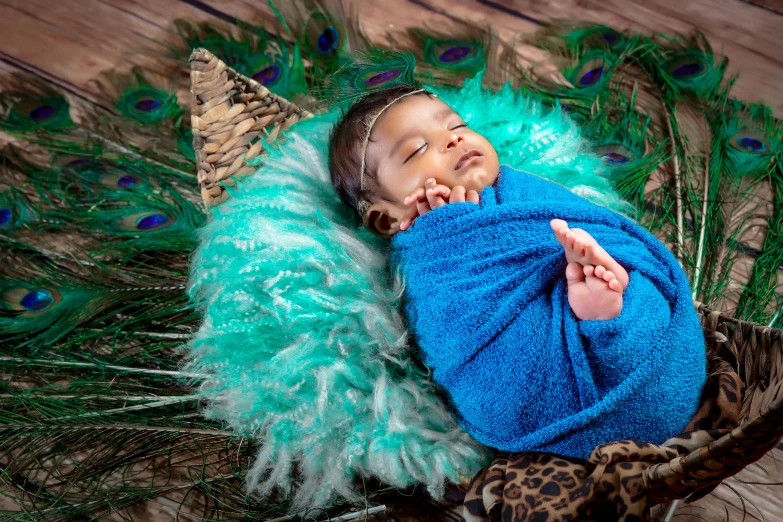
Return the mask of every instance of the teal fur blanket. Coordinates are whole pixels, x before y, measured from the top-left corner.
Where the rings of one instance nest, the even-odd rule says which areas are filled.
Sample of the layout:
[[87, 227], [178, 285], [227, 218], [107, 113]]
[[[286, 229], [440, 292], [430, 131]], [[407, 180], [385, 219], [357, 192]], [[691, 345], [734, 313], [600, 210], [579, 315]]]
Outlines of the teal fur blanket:
[[[472, 475], [488, 463], [492, 453], [467, 435], [435, 392], [428, 370], [415, 362], [415, 348], [400, 311], [401, 283], [388, 274], [389, 243], [362, 229], [353, 209], [345, 208], [329, 181], [327, 144], [329, 132], [338, 115], [337, 109], [295, 125], [280, 148], [273, 148], [258, 172], [229, 189], [232, 198], [210, 210], [210, 221], [200, 232], [200, 245], [192, 262], [190, 292], [204, 318], [190, 345], [184, 370], [208, 375], [197, 392], [208, 401], [207, 416], [258, 442], [259, 451], [248, 477], [249, 489], [264, 493], [277, 486], [289, 490], [295, 470], [302, 474], [294, 505], [302, 507], [326, 503], [337, 495], [356, 500], [361, 497], [354, 487], [356, 478], [372, 476], [398, 488], [422, 482], [435, 497], [443, 492], [445, 482]], [[502, 162], [544, 176], [599, 204], [621, 212], [632, 209], [613, 192], [600, 159], [588, 149], [576, 126], [557, 109], [548, 110], [507, 88], [495, 94], [482, 92], [479, 76], [458, 90], [432, 89], [496, 147]]]
[[[660, 445], [683, 430], [697, 409], [707, 372], [702, 329], [692, 302], [688, 279], [672, 253], [647, 230], [617, 213], [598, 206], [545, 179], [503, 166], [496, 184], [483, 190], [480, 203], [447, 204], [417, 219], [413, 226], [392, 238], [391, 260], [404, 274], [406, 317], [436, 382], [447, 391], [467, 432], [486, 445], [508, 452], [544, 452], [586, 460], [597, 445], [628, 439]], [[556, 240], [549, 221], [556, 218], [566, 220], [570, 227], [586, 230], [628, 272], [630, 280], [624, 293], [622, 313], [610, 320], [577, 320], [568, 302], [565, 250]]]

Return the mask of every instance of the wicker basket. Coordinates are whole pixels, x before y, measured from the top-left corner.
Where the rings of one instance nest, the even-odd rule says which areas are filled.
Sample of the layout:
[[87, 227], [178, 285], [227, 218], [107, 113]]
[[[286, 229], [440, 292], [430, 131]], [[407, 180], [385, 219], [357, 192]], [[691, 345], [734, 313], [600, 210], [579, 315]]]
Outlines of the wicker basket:
[[783, 436], [783, 330], [769, 327], [750, 322], [737, 320], [697, 303], [703, 328], [716, 331], [722, 338], [718, 344], [719, 354], [727, 360], [736, 359], [738, 373], [745, 386], [740, 416], [740, 426], [714, 442], [668, 463], [654, 465], [646, 469], [644, 478], [651, 505], [667, 500], [687, 498], [695, 500], [712, 490], [714, 486], [756, 461], [778, 444]]
[[[736, 320], [696, 303], [704, 327], [722, 334], [722, 357], [737, 360], [739, 374], [746, 388], [741, 413], [741, 425], [730, 433], [709, 445], [665, 464], [655, 464], [645, 471], [644, 479], [651, 505], [667, 500], [690, 497], [694, 499], [758, 459], [778, 444], [783, 434], [783, 330], [769, 328], [753, 323]], [[254, 170], [244, 164], [244, 159], [254, 157], [263, 151], [260, 141], [254, 142], [261, 132], [268, 132], [267, 140], [274, 139], [280, 131], [311, 115], [293, 104], [273, 94], [258, 83], [235, 72], [206, 50], [198, 49], [191, 54], [193, 106], [193, 132], [199, 181], [206, 206], [214, 205], [226, 199], [224, 184], [232, 184], [232, 178], [250, 173]]]
[[227, 197], [225, 186], [234, 184], [234, 180], [244, 175], [250, 174], [256, 170], [246, 165], [245, 160], [253, 159], [264, 151], [260, 133], [264, 133], [268, 142], [274, 141], [281, 131], [298, 121], [308, 118], [312, 115], [284, 99], [277, 96], [256, 81], [239, 74], [205, 49], [195, 49], [190, 58], [193, 101], [192, 120], [193, 145], [196, 158], [198, 182], [202, 192], [202, 197], [207, 207], [218, 204]]

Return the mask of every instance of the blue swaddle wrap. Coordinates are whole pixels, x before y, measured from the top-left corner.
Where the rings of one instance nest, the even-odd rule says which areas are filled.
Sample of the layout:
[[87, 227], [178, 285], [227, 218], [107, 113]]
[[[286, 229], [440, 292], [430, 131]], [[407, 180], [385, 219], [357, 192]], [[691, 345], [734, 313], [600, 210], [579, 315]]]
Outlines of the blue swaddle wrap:
[[[650, 233], [624, 216], [596, 205], [552, 182], [503, 166], [496, 184], [483, 190], [480, 205], [469, 203], [448, 204], [418, 218], [411, 228], [392, 237], [390, 263], [405, 276], [405, 315], [437, 383], [449, 394], [464, 429], [481, 443], [505, 451], [539, 451], [586, 459], [596, 445], [626, 439], [659, 444], [683, 430], [697, 409], [706, 376], [706, 360], [702, 330], [692, 302], [687, 278], [672, 253]], [[579, 321], [568, 306], [564, 253], [548, 223], [555, 218], [566, 220], [571, 228], [585, 229], [631, 276], [620, 316], [608, 321]]]

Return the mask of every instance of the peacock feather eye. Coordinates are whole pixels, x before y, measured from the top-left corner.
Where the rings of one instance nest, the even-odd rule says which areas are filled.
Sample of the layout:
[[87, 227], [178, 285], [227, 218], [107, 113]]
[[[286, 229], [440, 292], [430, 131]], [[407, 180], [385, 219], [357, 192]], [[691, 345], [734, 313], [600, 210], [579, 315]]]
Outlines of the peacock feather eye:
[[630, 158], [619, 153], [613, 152], [606, 152], [601, 154], [605, 164], [612, 165], [617, 165], [627, 163], [630, 159]]
[[610, 166], [617, 166], [626, 164], [634, 160], [634, 154], [625, 146], [617, 144], [610, 144], [595, 148], [596, 152], [599, 157], [602, 158], [604, 164]]
[[267, 87], [274, 85], [281, 76], [282, 70], [280, 66], [276, 64], [273, 64], [263, 68], [254, 74], [252, 75], [252, 79], [264, 86]]
[[604, 72], [605, 68], [603, 64], [592, 66], [585, 70], [584, 73], [579, 75], [578, 80], [578, 84], [581, 86], [590, 86], [595, 84], [599, 81]]
[[709, 64], [705, 61], [704, 57], [690, 52], [689, 54], [671, 59], [665, 63], [664, 68], [673, 78], [680, 80], [697, 78], [702, 75], [710, 69]]
[[466, 46], [457, 46], [455, 47], [451, 47], [442, 52], [438, 57], [438, 60], [444, 63], [450, 63], [461, 60], [467, 57], [471, 50]]
[[69, 158], [67, 161], [62, 164], [64, 170], [73, 171], [78, 171], [92, 165], [94, 161], [92, 158], [86, 157], [79, 157], [72, 159]]
[[53, 304], [54, 300], [53, 294], [50, 290], [44, 289], [37, 289], [27, 292], [21, 299], [20, 304], [24, 309], [30, 312], [40, 312], [45, 310]]
[[31, 131], [41, 128], [49, 130], [60, 130], [73, 125], [69, 112], [69, 105], [65, 97], [46, 97], [44, 98], [24, 98], [15, 104], [11, 112], [11, 117], [8, 123], [16, 130]]
[[346, 34], [345, 30], [341, 24], [335, 20], [322, 13], [318, 12], [312, 15], [306, 24], [304, 30], [306, 48], [311, 52], [325, 57], [337, 55], [346, 46]]
[[58, 107], [45, 99], [30, 99], [19, 102], [14, 108], [15, 112], [19, 115], [36, 124], [41, 124], [56, 117], [58, 112]]
[[134, 101], [133, 106], [134, 109], [140, 112], [149, 112], [158, 108], [163, 104], [160, 100], [150, 97], [145, 97]]
[[54, 307], [62, 301], [62, 296], [57, 289], [50, 287], [35, 287], [31, 288], [17, 287], [8, 291], [3, 295], [3, 299], [10, 308], [22, 312], [22, 316], [34, 316], [39, 315]]
[[0, 231], [5, 233], [22, 227], [39, 219], [38, 215], [27, 203], [22, 196], [11, 192], [0, 192]]
[[117, 104], [117, 108], [126, 116], [145, 123], [154, 123], [169, 117], [177, 111], [176, 96], [167, 92], [150, 87], [128, 88], [123, 94]]
[[106, 187], [120, 189], [132, 189], [141, 187], [144, 183], [143, 179], [138, 175], [119, 172], [120, 173], [114, 173], [102, 175], [99, 179], [100, 184]]
[[174, 223], [175, 218], [163, 212], [157, 211], [147, 212], [134, 214], [124, 218], [116, 224], [124, 230], [135, 232], [148, 232], [161, 230], [170, 226]]
[[136, 225], [136, 229], [144, 231], [151, 230], [159, 228], [164, 226], [170, 221], [169, 217], [164, 214], [160, 213], [161, 214], [154, 214], [143, 217], [138, 219]]
[[753, 154], [765, 154], [769, 153], [771, 149], [770, 140], [761, 129], [753, 128], [744, 128], [731, 137], [729, 144], [734, 148], [740, 151]]
[[447, 69], [454, 69], [465, 70], [471, 72], [477, 72], [484, 66], [484, 53], [480, 46], [475, 43], [466, 41], [447, 41], [428, 38], [425, 43], [424, 53], [425, 61], [435, 66]]
[[580, 41], [584, 47], [591, 48], [609, 48], [615, 51], [619, 51], [625, 46], [626, 40], [624, 36], [619, 32], [607, 27], [600, 26], [589, 31], [585, 34], [580, 31], [575, 31], [573, 35], [569, 39], [573, 41]]
[[330, 53], [337, 49], [337, 45], [339, 44], [339, 33], [336, 27], [330, 25], [324, 29], [318, 37], [316, 44], [318, 51], [324, 54]]
[[576, 88], [583, 91], [593, 91], [599, 88], [610, 75], [610, 70], [612, 65], [605, 51], [599, 50], [591, 50], [586, 53], [577, 66], [565, 71], [565, 75]]
[[50, 119], [56, 116], [58, 110], [56, 106], [50, 105], [42, 105], [32, 110], [28, 115], [29, 119], [36, 123], [41, 123]]
[[357, 88], [362, 90], [373, 89], [388, 86], [389, 83], [394, 82], [402, 73], [401, 69], [397, 68], [386, 70], [379, 68], [375, 68], [365, 72], [359, 76]]
[[0, 230], [3, 229], [9, 228], [13, 225], [15, 212], [11, 205], [2, 205], [0, 208]]

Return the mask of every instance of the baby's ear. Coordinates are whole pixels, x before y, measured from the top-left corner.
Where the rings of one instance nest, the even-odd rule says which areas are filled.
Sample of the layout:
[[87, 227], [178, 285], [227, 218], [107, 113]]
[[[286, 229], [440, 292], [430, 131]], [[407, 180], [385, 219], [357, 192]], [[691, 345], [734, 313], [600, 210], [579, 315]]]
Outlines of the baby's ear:
[[375, 235], [386, 239], [390, 239], [392, 235], [399, 230], [399, 224], [397, 219], [390, 215], [390, 208], [383, 203], [375, 203], [364, 213], [363, 218], [364, 225]]

